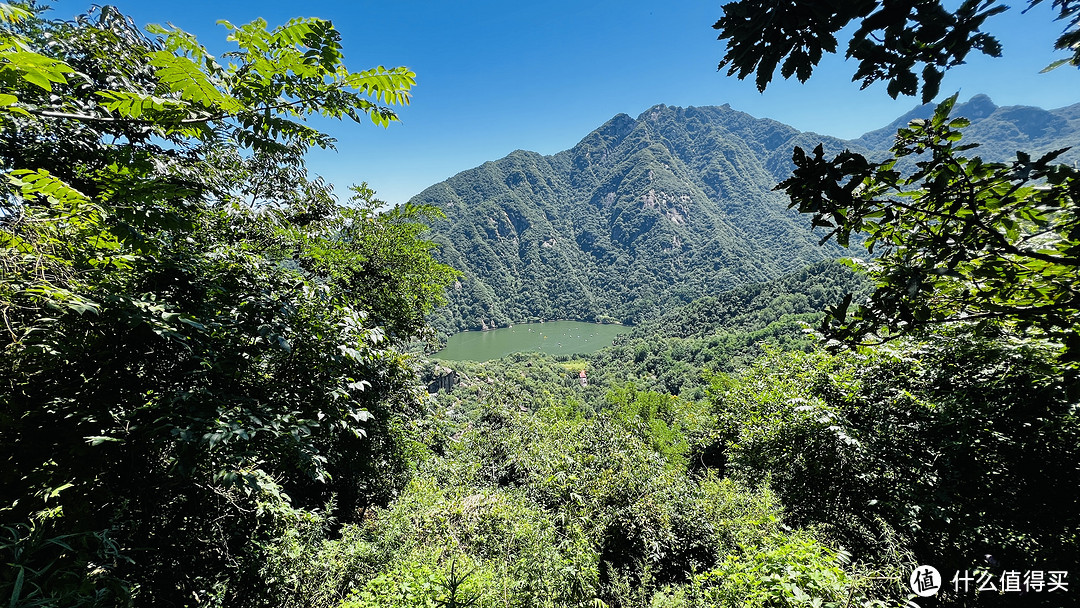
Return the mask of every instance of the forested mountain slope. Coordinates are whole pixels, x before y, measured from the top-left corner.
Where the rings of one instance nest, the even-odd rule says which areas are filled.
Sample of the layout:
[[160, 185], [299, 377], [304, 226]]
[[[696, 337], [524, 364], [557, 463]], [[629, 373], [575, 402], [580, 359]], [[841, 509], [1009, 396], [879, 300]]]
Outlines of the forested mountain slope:
[[[772, 279], [812, 262], [839, 255], [838, 248], [820, 248], [801, 217], [787, 210], [784, 200], [770, 190], [788, 169], [791, 145], [818, 139], [776, 122], [754, 118], [726, 107], [680, 108], [657, 106], [636, 119], [619, 114], [571, 149], [549, 157], [522, 151], [457, 175], [422, 192], [413, 202], [433, 204], [444, 210], [448, 219], [435, 224], [433, 237], [441, 246], [443, 259], [464, 273], [443, 316], [433, 319], [443, 329], [479, 328], [532, 320], [559, 318], [594, 319], [612, 318], [633, 323], [654, 313], [743, 284]], [[829, 140], [838, 149], [840, 140]]]
[[[771, 280], [813, 262], [843, 255], [833, 243], [820, 248], [807, 219], [787, 209], [787, 199], [771, 189], [790, 174], [792, 147], [812, 148], [821, 142], [834, 153], [846, 147], [863, 153], [887, 149], [895, 135], [895, 124], [850, 142], [801, 131], [772, 120], [755, 118], [726, 106], [681, 108], [657, 105], [635, 119], [620, 113], [567, 151], [548, 156], [520, 150], [427, 188], [412, 201], [440, 207], [448, 217], [434, 223], [432, 237], [441, 247], [441, 259], [464, 273], [450, 293], [450, 304], [431, 317], [440, 330], [478, 329], [543, 319], [617, 320], [634, 324], [699, 298], [749, 283]], [[1047, 112], [1037, 108], [998, 108], [986, 96], [976, 96], [953, 112], [974, 119], [967, 139], [984, 143], [980, 150], [989, 160], [1007, 157], [1017, 146], [1045, 151], [1070, 145], [1080, 132], [1080, 105]], [[931, 111], [923, 105], [895, 121], [902, 124]]]

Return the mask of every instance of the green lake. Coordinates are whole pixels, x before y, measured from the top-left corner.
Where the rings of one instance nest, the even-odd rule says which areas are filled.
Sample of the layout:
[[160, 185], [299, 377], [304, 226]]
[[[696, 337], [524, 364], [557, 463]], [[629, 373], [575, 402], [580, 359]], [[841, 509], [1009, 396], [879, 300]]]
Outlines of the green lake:
[[611, 345], [616, 336], [631, 331], [631, 327], [615, 324], [602, 324], [572, 321], [550, 321], [539, 323], [524, 324], [493, 330], [460, 332], [449, 337], [447, 346], [433, 356], [438, 359], [457, 361], [463, 360], [484, 361], [498, 358], [516, 352], [541, 352], [551, 354], [587, 354]]

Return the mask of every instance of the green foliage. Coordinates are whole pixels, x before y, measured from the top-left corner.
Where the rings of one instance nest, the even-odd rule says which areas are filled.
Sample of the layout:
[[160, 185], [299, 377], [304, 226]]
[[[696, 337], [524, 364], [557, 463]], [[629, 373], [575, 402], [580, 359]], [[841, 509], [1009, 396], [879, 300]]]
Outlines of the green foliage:
[[636, 327], [614, 347], [601, 350], [590, 357], [590, 382], [611, 388], [632, 377], [641, 387], [695, 399], [703, 398], [709, 380], [703, 370], [731, 372], [748, 365], [761, 355], [764, 343], [785, 350], [809, 350], [817, 341], [806, 329], [820, 321], [822, 309], [841, 301], [845, 293], [866, 291], [865, 280], [838, 262], [821, 262], [767, 283], [744, 286], [713, 296], [699, 299]]
[[122, 554], [118, 545], [106, 532], [88, 532], [54, 535], [55, 525], [61, 516], [58, 508], [36, 513], [29, 522], [3, 526], [0, 530], [0, 558], [6, 567], [0, 578], [0, 594], [10, 606], [29, 607], [62, 605], [67, 606], [125, 606], [131, 592], [130, 585], [112, 574], [112, 566], [121, 561], [130, 561], [129, 557]]
[[747, 550], [741, 555], [729, 555], [714, 569], [695, 576], [690, 587], [686, 590], [685, 605], [689, 607], [704, 606], [762, 607], [769, 606], [810, 606], [816, 608], [840, 608], [851, 603], [856, 581], [842, 569], [848, 562], [846, 553], [832, 551], [810, 538], [797, 537], [775, 539], [776, 546]]
[[[866, 334], [901, 334], [930, 325], [959, 321], [997, 320], [1014, 331], [1029, 332], [1058, 344], [1065, 364], [1077, 363], [1075, 274], [1080, 261], [1077, 237], [1077, 171], [1054, 163], [1066, 150], [1055, 149], [1034, 160], [1030, 153], [1018, 152], [1013, 163], [994, 163], [959, 154], [975, 146], [958, 144], [969, 119], [948, 117], [957, 96], [944, 101], [929, 119], [918, 118], [899, 130], [889, 157], [875, 163], [849, 150], [827, 161], [822, 144], [810, 156], [795, 148], [795, 173], [781, 185], [801, 212], [814, 214], [813, 225], [833, 229], [822, 239], [847, 246], [852, 233], [865, 233], [868, 251], [879, 255], [869, 265], [878, 287], [866, 304], [849, 313], [852, 297], [831, 309], [821, 331], [842, 341], [859, 342]], [[847, 53], [862, 60], [856, 78], [890, 80], [889, 95], [913, 94], [919, 82], [911, 67], [923, 62], [923, 101], [934, 98], [944, 69], [955, 67], [972, 48], [997, 55], [998, 43], [979, 29], [987, 17], [1006, 9], [991, 2], [968, 1], [951, 13], [935, 2], [879, 5], [871, 2], [828, 4], [785, 3], [757, 14], [760, 3], [741, 2], [725, 5], [726, 16], [715, 25], [732, 44], [725, 60], [743, 78], [757, 68], [762, 89], [784, 56], [805, 70], [799, 77], [805, 81], [824, 50], [835, 51], [835, 33], [853, 19], [863, 19]], [[1075, 41], [1080, 8], [1073, 2], [1054, 2], [1070, 26], [1057, 44]], [[905, 32], [905, 19], [913, 19], [920, 25]], [[796, 29], [787, 18], [804, 19]], [[754, 22], [751, 14], [771, 25]], [[785, 76], [794, 70], [785, 63]], [[884, 37], [871, 35], [882, 28]]]
[[885, 565], [911, 550], [919, 563], [933, 562], [960, 569], [987, 554], [1005, 566], [1069, 561], [1076, 552], [1076, 498], [1058, 493], [1054, 488], [1077, 482], [1077, 415], [1043, 349], [1034, 343], [987, 339], [969, 331], [934, 335], [931, 341], [898, 343], [895, 349], [862, 354], [778, 354], [764, 359], [738, 379], [717, 379], [715, 401], [725, 435], [729, 474], [750, 483], [768, 477], [796, 525], [818, 525], [862, 560]]
[[[896, 589], [868, 586], [865, 564], [855, 567], [842, 562], [814, 528], [792, 531], [785, 507], [761, 476], [748, 483], [723, 478], [724, 473], [741, 473], [741, 463], [729, 464], [727, 446], [736, 424], [723, 410], [668, 393], [624, 360], [634, 353], [620, 346], [583, 359], [523, 353], [484, 363], [454, 362], [454, 387], [440, 390], [415, 429], [425, 448], [416, 453], [417, 471], [405, 490], [386, 507], [366, 510], [362, 522], [342, 527], [340, 540], [325, 541], [322, 534], [286, 534], [292, 540], [269, 551], [276, 575], [297, 588], [282, 604], [333, 603], [347, 597], [350, 605], [433, 604], [448, 597], [446, 587], [454, 563], [471, 573], [464, 583], [479, 606], [589, 605], [626, 606], [685, 606], [721, 594], [752, 593], [779, 602], [848, 600], [857, 603], [896, 595]], [[685, 317], [673, 313], [660, 327], [695, 338], [668, 338], [670, 345], [693, 340], [709, 341], [709, 328], [753, 328], [796, 310], [810, 309], [845, 291], [852, 276], [839, 264], [812, 268], [772, 284], [744, 288], [687, 308]], [[875, 561], [878, 571], [893, 576], [901, 559]], [[702, 375], [695, 358], [683, 360], [688, 375]], [[639, 344], [659, 339], [642, 325]], [[576, 374], [588, 368], [590, 384], [582, 388]]]
[[827, 161], [819, 145], [811, 159], [798, 147], [795, 152], [796, 171], [781, 185], [801, 212], [814, 214], [814, 224], [832, 229], [827, 236], [846, 246], [852, 233], [864, 232], [867, 251], [879, 254], [868, 265], [878, 287], [866, 303], [847, 314], [851, 299], [832, 309], [822, 328], [826, 335], [853, 342], [885, 328], [903, 332], [951, 320], [1001, 319], [1020, 332], [1044, 336], [1066, 346], [1066, 359], [1074, 360], [1080, 310], [1075, 276], [1080, 262], [1080, 216], [1077, 203], [1080, 198], [1080, 174], [1070, 167], [1051, 164], [1061, 151], [1034, 160], [1021, 152], [1011, 164], [983, 162], [979, 157], [970, 158], [959, 155], [974, 146], [958, 145], [966, 119], [948, 117], [956, 96], [939, 105], [931, 120], [917, 120], [899, 132], [892, 151], [897, 159], [920, 153], [917, 172], [907, 177], [895, 169], [895, 158], [877, 164], [849, 151]]
[[769, 282], [743, 286], [696, 300], [685, 306], [635, 328], [630, 338], [653, 338], [657, 336], [687, 338], [706, 338], [723, 332], [747, 334], [759, 331], [787, 317], [819, 313], [828, 306], [838, 303], [846, 294], [855, 291], [865, 291], [868, 286], [864, 277], [837, 260], [813, 264]]
[[[458, 604], [458, 596], [463, 582], [452, 571], [449, 578], [444, 580], [441, 573], [428, 564], [411, 564], [406, 567], [392, 570], [374, 577], [358, 592], [348, 600], [340, 605], [341, 608], [404, 608], [408, 607], [441, 608], [445, 606], [474, 605], [475, 601], [463, 604]], [[451, 593], [444, 596], [439, 593], [444, 590]]]
[[[756, 85], [763, 92], [778, 68], [785, 79], [795, 74], [801, 82], [807, 81], [825, 53], [837, 53], [839, 41], [836, 36], [850, 24], [857, 23], [847, 47], [846, 56], [860, 62], [852, 81], [862, 81], [863, 89], [877, 81], [886, 81], [889, 96], [915, 95], [921, 87], [923, 103], [938, 96], [940, 82], [946, 70], [962, 64], [972, 50], [991, 56], [1001, 56], [1001, 43], [981, 29], [988, 18], [1009, 8], [990, 0], [968, 0], [953, 9], [938, 1], [910, 1], [883, 3], [861, 0], [825, 3], [808, 1], [778, 3], [759, 0], [741, 0], [723, 5], [724, 15], [712, 26], [720, 31], [719, 40], [728, 40], [728, 47], [718, 69], [728, 68], [728, 74], [743, 79], [756, 72]], [[1055, 1], [1054, 6], [1060, 10], [1058, 19], [1069, 21], [1066, 30], [1055, 43], [1055, 47], [1073, 55], [1056, 63], [1050, 67], [1069, 63], [1080, 66], [1080, 53], [1075, 44], [1080, 37], [1080, 9], [1070, 1]], [[1039, 4], [1043, 0], [1030, 0], [1029, 5]]]
[[[426, 439], [436, 452], [419, 476], [432, 479], [426, 498], [418, 502], [417, 479], [391, 513], [401, 509], [432, 514], [403, 521], [380, 519], [379, 530], [409, 530], [388, 544], [404, 552], [447, 544], [477, 560], [492, 560], [531, 541], [557, 544], [512, 555], [515, 575], [538, 583], [530, 587], [518, 582], [522, 595], [511, 595], [510, 606], [531, 598], [553, 598], [558, 606], [598, 598], [607, 605], [640, 606], [687, 595], [695, 575], [717, 568], [725, 559], [766, 553], [791, 540], [775, 496], [765, 486], [744, 486], [716, 474], [723, 465], [712, 457], [707, 448], [719, 440], [717, 419], [708, 406], [625, 384], [608, 392], [601, 405], [590, 407], [577, 400], [589, 398], [579, 391], [577, 399], [547, 397], [547, 403], [530, 412], [521, 399], [523, 386], [509, 386], [515, 368], [506, 363], [505, 375], [493, 363], [468, 367], [450, 394], [439, 393], [439, 406], [428, 418], [440, 422]], [[471, 515], [459, 505], [484, 504], [499, 505], [513, 495], [524, 501], [515, 509], [517, 526], [533, 526], [533, 532], [513, 540], [479, 533], [478, 515]], [[827, 577], [837, 566], [825, 558], [799, 567], [817, 577]], [[517, 363], [539, 378], [542, 358], [519, 356]], [[505, 606], [499, 591], [480, 601]], [[569, 560], [567, 565], [548, 570], [552, 559]], [[844, 579], [832, 588], [850, 591], [849, 579]], [[507, 377], [488, 383], [482, 373]], [[536, 587], [541, 581], [554, 581], [551, 587]], [[478, 572], [494, 569], [481, 563]], [[498, 581], [490, 588], [505, 589]], [[553, 580], [551, 572], [565, 572]]]
[[[0, 580], [15, 603], [136, 602], [273, 605], [274, 588], [260, 578], [264, 546], [288, 528], [280, 514], [321, 506], [336, 494], [336, 515], [348, 522], [372, 504], [384, 504], [405, 484], [408, 424], [422, 401], [405, 345], [423, 333], [424, 317], [454, 273], [432, 259], [418, 219], [432, 211], [411, 207], [380, 212], [381, 203], [363, 186], [349, 205], [338, 205], [328, 185], [307, 175], [302, 156], [311, 145], [328, 146], [333, 140], [302, 123], [312, 113], [387, 124], [395, 115], [381, 104], [407, 103], [414, 76], [405, 68], [350, 73], [343, 64], [338, 34], [328, 22], [305, 18], [271, 30], [261, 21], [228, 30], [237, 47], [219, 64], [192, 36], [174, 28], [150, 27], [151, 39], [110, 6], [70, 21], [49, 21], [4, 5], [7, 24], [0, 34], [0, 87], [4, 95], [0, 232], [0, 314], [3, 318], [0, 361], [0, 444], [6, 446], [0, 477], [6, 498], [0, 509], [11, 543], [19, 578]], [[47, 499], [56, 511], [45, 526], [36, 514]]]
[[[48, 22], [22, 9], [0, 4], [0, 171], [0, 317], [0, 446], [0, 481], [11, 501], [0, 505], [0, 598], [12, 605], [405, 606], [450, 607], [790, 605], [877, 605], [898, 595], [895, 585], [871, 585], [870, 573], [893, 578], [915, 558], [963, 570], [972, 555], [991, 554], [1006, 563], [1064, 563], [1077, 553], [1076, 499], [1052, 488], [1077, 486], [1077, 413], [1043, 339], [986, 338], [1003, 324], [938, 336], [933, 344], [897, 341], [896, 350], [830, 355], [809, 350], [800, 323], [864, 285], [837, 264], [822, 264], [763, 285], [753, 283], [830, 254], [809, 249], [809, 235], [774, 251], [798, 223], [764, 188], [788, 170], [785, 146], [806, 141], [794, 130], [722, 109], [654, 109], [636, 121], [620, 116], [566, 153], [545, 158], [520, 152], [429, 190], [415, 204], [386, 211], [365, 185], [344, 205], [304, 169], [303, 152], [333, 141], [303, 123], [313, 113], [387, 124], [414, 84], [407, 68], [347, 71], [337, 32], [325, 20], [299, 19], [282, 26], [224, 24], [237, 47], [219, 60], [183, 31], [154, 25], [148, 38], [110, 7], [69, 22]], [[999, 222], [1007, 245], [1038, 261], [1070, 255], [1074, 174], [1021, 158], [1013, 166], [961, 160], [946, 110], [905, 132], [921, 182], [902, 179], [899, 166], [863, 161], [864, 178], [847, 192], [885, 206], [831, 220], [841, 237], [873, 225], [870, 247], [907, 246], [882, 219], [891, 201], [931, 204], [914, 186], [952, 191], [954, 179], [985, 180], [977, 201], [999, 215], [952, 210], [947, 219]], [[443, 328], [551, 315], [651, 318], [617, 348], [574, 360], [522, 354], [495, 362], [458, 364], [456, 387], [424, 398], [407, 345], [430, 337], [423, 320], [456, 274], [432, 258], [424, 222], [458, 230], [446, 258], [470, 263]], [[1009, 252], [1018, 277], [1051, 281], [988, 292], [983, 300], [1047, 297], [1064, 304], [1076, 294], [1061, 272], [1028, 265]], [[948, 268], [985, 286], [990, 257], [980, 252]], [[1069, 329], [1046, 316], [1013, 323], [1059, 340]], [[740, 375], [712, 376], [706, 369], [734, 371], [761, 352], [766, 356]], [[1018, 192], [1044, 206], [1011, 213]], [[960, 293], [943, 282], [928, 297]], [[937, 229], [933, 213], [917, 220]]]

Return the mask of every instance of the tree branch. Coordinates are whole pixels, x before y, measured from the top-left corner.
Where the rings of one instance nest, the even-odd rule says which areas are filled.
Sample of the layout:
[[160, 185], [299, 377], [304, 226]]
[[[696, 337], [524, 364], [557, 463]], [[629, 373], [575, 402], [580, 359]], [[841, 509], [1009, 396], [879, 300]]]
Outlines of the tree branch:
[[[224, 112], [200, 117], [188, 118], [172, 121], [157, 119], [147, 119], [129, 118], [64, 112], [27, 107], [22, 107], [28, 112], [35, 115], [50, 118], [58, 118], [74, 120], [84, 122], [99, 122], [117, 124], [146, 125], [158, 125], [173, 126], [178, 125], [201, 124], [213, 121], [222, 120], [235, 115]], [[253, 109], [249, 113], [254, 114], [283, 109], [290, 107], [318, 101], [317, 99], [309, 98], [275, 104]]]

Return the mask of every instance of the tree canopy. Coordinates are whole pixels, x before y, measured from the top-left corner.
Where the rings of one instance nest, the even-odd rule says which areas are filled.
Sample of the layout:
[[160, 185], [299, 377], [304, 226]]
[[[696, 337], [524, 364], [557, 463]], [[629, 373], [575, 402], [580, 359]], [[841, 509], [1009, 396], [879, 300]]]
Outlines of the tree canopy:
[[[833, 0], [825, 2], [806, 0], [775, 2], [768, 0], [739, 0], [722, 6], [724, 14], [712, 27], [720, 31], [719, 40], [727, 40], [727, 50], [718, 67], [742, 79], [754, 73], [758, 89], [764, 91], [779, 66], [783, 78], [795, 76], [804, 83], [826, 53], [837, 53], [839, 42], [836, 35], [850, 24], [858, 23], [847, 45], [846, 56], [859, 62], [852, 81], [862, 81], [863, 89], [876, 82], [885, 81], [889, 96], [915, 95], [921, 87], [923, 103], [937, 97], [944, 72], [963, 63], [970, 52], [977, 51], [992, 56], [1000, 56], [1002, 49], [996, 38], [981, 29], [987, 19], [1009, 9], [993, 0], [966, 0], [953, 11], [937, 0]], [[1067, 22], [1066, 29], [1055, 42], [1054, 47], [1071, 55], [1047, 67], [1069, 64], [1080, 67], [1080, 4], [1072, 0], [1054, 0], [1053, 5], [1059, 12], [1057, 19]], [[1041, 4], [1044, 0], [1029, 0], [1029, 7]]]
[[238, 593], [253, 561], [236, 558], [273, 527], [264, 505], [315, 507], [334, 496], [344, 518], [389, 499], [404, 480], [402, 429], [419, 402], [413, 366], [402, 347], [423, 331], [424, 317], [454, 273], [432, 259], [418, 220], [432, 210], [408, 206], [387, 211], [364, 185], [343, 206], [328, 184], [307, 174], [303, 154], [312, 146], [331, 147], [334, 139], [304, 123], [313, 114], [385, 126], [397, 119], [391, 107], [407, 103], [415, 75], [405, 67], [349, 71], [344, 64], [339, 34], [328, 20], [296, 19], [272, 29], [262, 20], [239, 26], [223, 23], [234, 49], [215, 58], [192, 35], [173, 27], [149, 26], [147, 35], [108, 5], [69, 21], [49, 21], [24, 6], [1, 4], [0, 45], [0, 269], [0, 378], [1, 512], [15, 569], [0, 576], [12, 601], [123, 603], [135, 595], [167, 606]]
[[[852, 344], [872, 335], [883, 338], [941, 323], [956, 321], [999, 321], [993, 325], [1059, 344], [1063, 361], [1071, 365], [1080, 360], [1080, 305], [1076, 279], [1080, 264], [1080, 174], [1072, 167], [1053, 164], [1063, 149], [1035, 158], [1021, 151], [1011, 163], [989, 163], [970, 153], [978, 144], [960, 143], [967, 119], [949, 117], [955, 96], [941, 103], [931, 119], [914, 121], [898, 132], [890, 157], [875, 162], [849, 150], [829, 159], [820, 146], [811, 153], [795, 148], [793, 175], [776, 187], [791, 196], [791, 206], [813, 215], [814, 226], [830, 229], [821, 242], [834, 238], [845, 247], [856, 232], [873, 258], [866, 264], [878, 286], [866, 302], [851, 308], [851, 297], [832, 309], [821, 327], [826, 335]], [[1001, 51], [996, 41], [980, 29], [984, 19], [1005, 9], [991, 2], [965, 2], [951, 14], [935, 2], [767, 3], [743, 1], [724, 5], [725, 16], [715, 25], [730, 46], [722, 64], [742, 78], [757, 70], [759, 88], [764, 89], [782, 58], [781, 74], [806, 80], [823, 53], [837, 50], [834, 34], [851, 20], [862, 19], [849, 45], [848, 56], [861, 60], [855, 79], [889, 81], [889, 95], [916, 94], [917, 79], [912, 66], [923, 63], [922, 88], [924, 101], [935, 97], [942, 72], [959, 64], [971, 48], [995, 55]], [[1053, 3], [1069, 26], [1056, 45], [1077, 52], [1066, 61], [1080, 65], [1077, 42], [1080, 5], [1060, 0]], [[910, 20], [918, 26], [903, 29]]]

